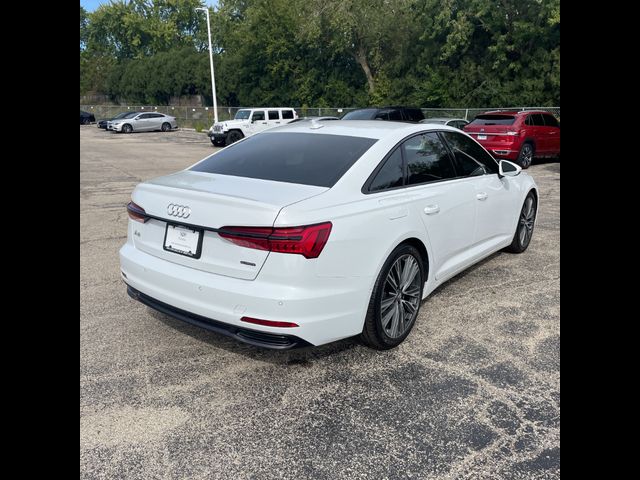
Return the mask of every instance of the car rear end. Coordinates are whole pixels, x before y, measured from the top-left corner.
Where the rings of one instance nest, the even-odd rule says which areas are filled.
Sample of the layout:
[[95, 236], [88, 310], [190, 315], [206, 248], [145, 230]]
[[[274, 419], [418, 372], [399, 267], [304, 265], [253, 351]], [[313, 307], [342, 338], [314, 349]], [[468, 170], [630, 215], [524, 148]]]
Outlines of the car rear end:
[[177, 129], [178, 127], [176, 118], [172, 116], [166, 115], [165, 116], [165, 120], [163, 121], [167, 121], [170, 123], [171, 127], [171, 129]]
[[475, 139], [497, 158], [507, 159], [513, 161], [517, 159], [524, 138], [521, 134], [521, 119], [517, 112], [499, 112], [495, 113], [487, 113], [479, 115], [471, 122], [462, 129]]
[[[324, 166], [316, 157], [322, 154], [316, 145], [308, 145], [311, 137], [299, 138], [298, 144], [286, 141], [282, 134], [264, 133], [244, 140], [211, 156], [187, 170], [137, 185], [128, 208], [129, 221], [127, 242], [120, 251], [122, 276], [132, 297], [151, 307], [180, 319], [257, 346], [282, 349], [325, 343], [355, 334], [353, 318], [361, 319], [366, 302], [368, 278], [335, 278], [317, 275], [322, 263], [334, 258], [322, 252], [332, 249], [332, 223], [319, 212], [311, 212], [304, 222], [294, 225], [282, 224], [281, 214], [288, 206], [325, 193], [331, 188], [323, 180], [306, 182], [295, 174], [297, 168], [310, 178], [323, 179], [338, 160], [328, 160]], [[347, 169], [373, 142], [367, 140], [344, 161]], [[302, 166], [296, 154], [304, 147], [315, 155]], [[270, 153], [272, 158], [279, 158], [275, 165], [261, 160]], [[275, 181], [269, 176], [288, 175], [288, 181]], [[270, 146], [263, 142], [265, 135], [276, 136]], [[258, 138], [256, 149], [263, 157], [252, 154], [251, 145]], [[249, 176], [236, 175], [246, 166]], [[286, 150], [291, 151], [291, 159], [281, 154]]]

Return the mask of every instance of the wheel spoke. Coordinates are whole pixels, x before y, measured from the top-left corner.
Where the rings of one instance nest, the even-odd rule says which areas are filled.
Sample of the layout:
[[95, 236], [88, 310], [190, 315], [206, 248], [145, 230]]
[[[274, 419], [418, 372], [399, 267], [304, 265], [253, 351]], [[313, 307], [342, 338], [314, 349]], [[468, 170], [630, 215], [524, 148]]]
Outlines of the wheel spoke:
[[395, 300], [395, 295], [392, 295], [382, 300], [381, 305], [381, 312], [384, 314], [393, 304]]
[[404, 295], [410, 297], [414, 298], [418, 298], [420, 293], [420, 288], [418, 287], [413, 287], [404, 292]]
[[393, 304], [394, 308], [390, 309], [383, 317], [381, 322], [384, 329], [387, 330], [389, 329], [389, 324], [392, 319], [393, 319], [395, 311], [396, 311], [396, 303], [394, 302]]
[[400, 319], [400, 309], [397, 303], [395, 303], [394, 306], [393, 313], [390, 330], [390, 336], [396, 338], [398, 335]]

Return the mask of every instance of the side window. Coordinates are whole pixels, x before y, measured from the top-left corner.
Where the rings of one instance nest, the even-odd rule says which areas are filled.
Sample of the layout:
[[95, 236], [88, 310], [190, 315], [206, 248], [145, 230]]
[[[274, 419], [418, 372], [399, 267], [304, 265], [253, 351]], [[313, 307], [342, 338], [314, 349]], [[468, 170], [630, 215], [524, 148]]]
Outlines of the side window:
[[406, 120], [412, 121], [416, 121], [417, 122], [424, 119], [424, 116], [421, 110], [417, 109], [410, 108], [404, 110], [404, 115], [405, 113]]
[[389, 116], [389, 112], [385, 111], [381, 112], [379, 112], [375, 115], [374, 119], [377, 120], [390, 120]]
[[403, 177], [402, 156], [399, 146], [387, 159], [382, 167], [378, 172], [369, 187], [369, 192], [374, 192], [401, 186], [403, 185]]
[[545, 126], [544, 120], [542, 114], [534, 114], [530, 116], [533, 117], [533, 125], [536, 126]]
[[456, 174], [448, 152], [445, 146], [438, 137], [436, 133], [432, 132], [413, 137], [404, 142], [402, 146], [407, 163], [408, 185], [414, 185], [428, 182], [454, 178]]
[[[485, 149], [473, 140], [462, 133], [452, 132], [441, 132], [453, 152], [462, 175], [480, 175], [484, 173], [498, 173], [498, 164]], [[483, 165], [485, 172], [476, 172], [478, 164]], [[476, 164], [470, 163], [470, 160], [474, 161]]]
[[265, 115], [264, 111], [254, 111], [252, 117], [252, 121], [264, 121], [265, 119]]
[[279, 112], [277, 111], [268, 111], [268, 119], [271, 120], [279, 120]]
[[533, 126], [532, 115], [528, 115], [526, 118], [525, 123], [525, 125], [529, 126]]
[[392, 110], [388, 112], [388, 120], [395, 121], [401, 121], [403, 120], [402, 115], [400, 110]]
[[555, 127], [559, 127], [559, 125], [555, 117], [549, 114], [545, 114], [543, 115], [546, 126]]
[[282, 110], [282, 118], [285, 119], [292, 119], [294, 118], [293, 111], [291, 110]]

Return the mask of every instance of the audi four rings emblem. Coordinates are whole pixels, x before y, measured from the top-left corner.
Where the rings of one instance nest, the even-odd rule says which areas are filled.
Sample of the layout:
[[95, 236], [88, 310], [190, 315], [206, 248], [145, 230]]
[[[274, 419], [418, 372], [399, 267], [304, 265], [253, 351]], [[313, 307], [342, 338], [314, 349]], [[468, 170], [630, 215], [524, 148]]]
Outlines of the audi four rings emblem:
[[189, 218], [191, 211], [188, 206], [178, 205], [172, 203], [168, 205], [167, 210], [168, 215], [169, 215], [181, 218]]

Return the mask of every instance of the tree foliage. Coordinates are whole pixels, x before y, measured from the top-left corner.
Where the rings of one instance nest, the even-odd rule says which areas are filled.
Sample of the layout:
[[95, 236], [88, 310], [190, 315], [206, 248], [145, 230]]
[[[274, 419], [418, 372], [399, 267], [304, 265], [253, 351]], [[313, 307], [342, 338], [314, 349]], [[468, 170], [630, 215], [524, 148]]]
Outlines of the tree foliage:
[[[472, 107], [520, 105], [559, 105], [560, 35], [560, 0], [220, 0], [217, 11], [211, 13], [218, 104], [225, 105], [282, 105], [345, 106], [398, 103], [422, 106]], [[81, 93], [92, 91], [133, 102], [166, 103], [174, 95], [201, 94], [211, 103], [206, 17], [194, 9], [205, 4], [199, 0], [119, 0], [99, 7], [95, 12], [87, 13], [81, 8]]]

